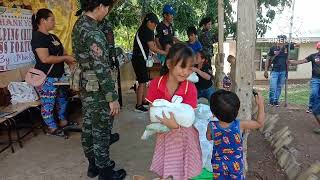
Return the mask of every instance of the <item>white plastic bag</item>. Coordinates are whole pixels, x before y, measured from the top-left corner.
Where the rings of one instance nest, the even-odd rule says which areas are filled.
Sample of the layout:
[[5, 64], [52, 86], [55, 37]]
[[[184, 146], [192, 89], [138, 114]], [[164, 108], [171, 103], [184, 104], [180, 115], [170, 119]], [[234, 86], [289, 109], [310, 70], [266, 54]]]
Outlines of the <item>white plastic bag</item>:
[[191, 82], [196, 83], [200, 80], [199, 79], [198, 75], [194, 72], [192, 73], [188, 76], [187, 80]]
[[216, 118], [212, 118], [213, 116], [212, 114], [209, 106], [204, 104], [198, 104], [197, 108], [195, 112], [196, 117], [195, 115], [196, 121], [195, 119], [194, 127], [198, 130], [199, 134], [199, 138], [202, 154], [202, 162], [203, 168], [207, 169], [208, 171], [212, 172], [212, 167], [211, 162], [213, 146], [213, 141], [208, 141], [206, 135], [207, 127], [209, 122], [211, 121], [215, 121], [217, 120]]
[[195, 120], [195, 114], [194, 110], [190, 105], [183, 103], [182, 104], [183, 98], [180, 96], [176, 96], [176, 95], [172, 98], [172, 102], [163, 99], [159, 99], [155, 100], [152, 104], [152, 106], [150, 109], [150, 120], [153, 124], [148, 125], [141, 139], [145, 140], [155, 133], [166, 132], [170, 131], [171, 130], [164, 125], [160, 124], [160, 121], [155, 117], [163, 118], [162, 112], [163, 113], [164, 113], [166, 117], [170, 117], [170, 113], [169, 112], [173, 113], [176, 121], [180, 126], [185, 127], [191, 127], [193, 124]]
[[37, 93], [35, 89], [30, 85], [25, 82], [12, 82], [8, 85], [8, 89], [11, 95], [11, 103], [13, 104], [29, 102], [37, 101], [39, 98]]

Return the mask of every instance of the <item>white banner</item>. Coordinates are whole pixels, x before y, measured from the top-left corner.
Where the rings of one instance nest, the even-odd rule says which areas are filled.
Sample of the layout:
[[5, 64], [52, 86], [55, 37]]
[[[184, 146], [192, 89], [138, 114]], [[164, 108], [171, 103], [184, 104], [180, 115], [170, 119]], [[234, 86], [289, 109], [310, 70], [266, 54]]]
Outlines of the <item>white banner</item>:
[[0, 7], [0, 71], [5, 71], [13, 69], [32, 63], [34, 60], [34, 56], [32, 52], [31, 44], [32, 34], [32, 25], [31, 20], [32, 12], [29, 10]]

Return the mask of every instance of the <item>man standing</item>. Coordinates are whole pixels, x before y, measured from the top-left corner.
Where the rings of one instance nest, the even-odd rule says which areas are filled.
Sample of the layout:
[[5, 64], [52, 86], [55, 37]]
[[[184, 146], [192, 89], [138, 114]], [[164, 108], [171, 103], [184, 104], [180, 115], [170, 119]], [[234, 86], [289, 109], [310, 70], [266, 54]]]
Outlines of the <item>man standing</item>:
[[[279, 99], [281, 94], [281, 90], [285, 81], [287, 77], [287, 61], [289, 50], [288, 46], [289, 47], [286, 43], [287, 39], [285, 35], [279, 35], [277, 38], [277, 45], [270, 48], [268, 55], [267, 61], [266, 62], [264, 75], [267, 80], [268, 78], [268, 69], [271, 64], [272, 64], [272, 69], [270, 74], [271, 76], [270, 80], [269, 101], [269, 105], [279, 107]], [[290, 49], [292, 49], [295, 47], [292, 45], [290, 45]]]
[[[319, 41], [316, 45], [316, 48], [318, 52], [310, 55], [304, 59], [300, 60], [290, 60], [289, 63], [292, 64], [302, 64], [310, 62], [312, 63], [312, 77], [310, 82], [310, 86], [311, 92], [309, 102], [309, 110], [306, 111], [309, 112], [314, 112], [314, 114], [320, 126], [320, 104], [319, 106], [320, 100], [319, 101], [320, 95], [319, 93], [320, 89], [320, 43]], [[316, 128], [314, 131], [315, 133], [320, 134], [320, 128]]]
[[199, 35], [198, 38], [203, 47], [203, 50], [210, 65], [212, 65], [211, 63], [213, 55], [213, 44], [217, 42], [218, 40], [218, 36], [212, 32], [212, 21], [210, 17], [204, 17], [206, 18], [202, 18], [199, 24], [199, 28], [203, 28], [199, 31]]
[[176, 14], [176, 13], [172, 5], [166, 4], [163, 8], [163, 21], [160, 23], [158, 25], [156, 29], [156, 43], [159, 48], [166, 51], [168, 53], [170, 48], [174, 43], [179, 42], [178, 38], [176, 37], [175, 36], [175, 31], [172, 24], [173, 22], [173, 18]]

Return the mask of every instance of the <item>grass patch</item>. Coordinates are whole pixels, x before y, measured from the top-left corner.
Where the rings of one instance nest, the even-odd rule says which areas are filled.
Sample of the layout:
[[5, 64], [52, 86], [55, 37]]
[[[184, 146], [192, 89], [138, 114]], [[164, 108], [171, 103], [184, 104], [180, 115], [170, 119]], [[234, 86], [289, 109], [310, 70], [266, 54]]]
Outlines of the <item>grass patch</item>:
[[[288, 92], [287, 96], [288, 100], [288, 104], [295, 105], [307, 106], [309, 102], [310, 90], [310, 85], [308, 84], [294, 84], [288, 86]], [[263, 88], [258, 88], [264, 97], [266, 102], [269, 102], [269, 87], [265, 88], [265, 87]], [[285, 98], [285, 88], [283, 87], [281, 96], [280, 98], [281, 102], [284, 102]]]

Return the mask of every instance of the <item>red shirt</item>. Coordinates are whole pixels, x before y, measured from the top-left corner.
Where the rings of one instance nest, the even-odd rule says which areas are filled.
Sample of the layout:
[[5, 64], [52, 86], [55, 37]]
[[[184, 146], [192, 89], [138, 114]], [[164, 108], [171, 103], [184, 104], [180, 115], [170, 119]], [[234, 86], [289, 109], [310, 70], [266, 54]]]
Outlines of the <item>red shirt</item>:
[[[148, 90], [147, 95], [145, 99], [150, 103], [157, 99], [164, 99], [169, 101], [170, 103], [173, 96], [170, 95], [166, 85], [168, 79], [168, 75], [163, 75], [165, 76], [158, 77], [152, 80], [150, 83]], [[194, 84], [186, 80], [182, 82], [181, 82], [179, 86], [174, 95], [177, 95], [182, 97], [183, 99], [183, 103], [188, 104], [194, 108], [198, 107], [197, 106], [197, 90]]]

